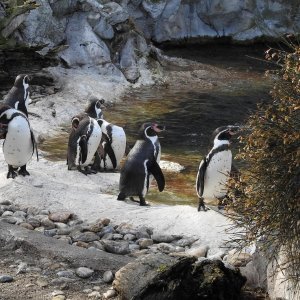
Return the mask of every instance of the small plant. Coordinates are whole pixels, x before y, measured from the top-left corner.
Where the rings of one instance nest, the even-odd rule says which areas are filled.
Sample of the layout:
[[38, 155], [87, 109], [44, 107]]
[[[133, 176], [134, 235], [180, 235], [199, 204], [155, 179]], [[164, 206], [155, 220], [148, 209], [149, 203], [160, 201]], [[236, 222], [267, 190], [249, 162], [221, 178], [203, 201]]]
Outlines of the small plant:
[[274, 87], [271, 92], [273, 102], [269, 104], [259, 106], [257, 112], [250, 117], [246, 125], [249, 130], [240, 140], [242, 148], [237, 157], [244, 160], [246, 165], [243, 172], [238, 179], [232, 179], [230, 183], [231, 189], [231, 195], [234, 200], [230, 206], [232, 212], [230, 216], [234, 220], [236, 228], [243, 228], [242, 235], [235, 240], [242, 246], [258, 241], [271, 260], [276, 260], [279, 253], [284, 256], [285, 263], [280, 265], [281, 269], [285, 269], [288, 278], [296, 284], [300, 282], [300, 197], [299, 189], [300, 185], [300, 57], [300, 47], [290, 43], [291, 52], [278, 51], [271, 49], [266, 54], [266, 58], [281, 65], [280, 69], [269, 73], [274, 78]]

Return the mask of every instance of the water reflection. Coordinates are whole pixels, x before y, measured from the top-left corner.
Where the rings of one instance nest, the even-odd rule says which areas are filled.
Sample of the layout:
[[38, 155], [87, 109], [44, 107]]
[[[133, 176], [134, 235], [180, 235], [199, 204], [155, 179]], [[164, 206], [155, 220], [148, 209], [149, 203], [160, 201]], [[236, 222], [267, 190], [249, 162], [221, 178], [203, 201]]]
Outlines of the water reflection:
[[[162, 124], [166, 125], [167, 129], [160, 138], [162, 146], [162, 159], [177, 162], [184, 166], [185, 170], [177, 174], [165, 172], [166, 182], [165, 192], [159, 193], [155, 187], [151, 189], [147, 199], [154, 202], [170, 204], [187, 204], [196, 205], [197, 201], [195, 189], [195, 178], [200, 160], [210, 147], [210, 136], [213, 130], [217, 127], [230, 124], [243, 123], [250, 113], [255, 109], [258, 102], [269, 98], [268, 93], [270, 86], [269, 82], [264, 79], [260, 68], [253, 68], [250, 72], [248, 66], [245, 70], [243, 65], [239, 64], [238, 75], [236, 79], [228, 79], [226, 83], [204, 90], [200, 87], [192, 90], [187, 87], [167, 88], [163, 86], [157, 87], [145, 87], [131, 90], [123, 97], [122, 101], [106, 109], [104, 113], [107, 120], [124, 128], [128, 138], [129, 145], [133, 146], [138, 129], [143, 122], [155, 120]], [[60, 135], [49, 140], [42, 145], [42, 149], [49, 152], [49, 159], [65, 159], [68, 135], [65, 129]], [[231, 63], [227, 61], [227, 68]]]

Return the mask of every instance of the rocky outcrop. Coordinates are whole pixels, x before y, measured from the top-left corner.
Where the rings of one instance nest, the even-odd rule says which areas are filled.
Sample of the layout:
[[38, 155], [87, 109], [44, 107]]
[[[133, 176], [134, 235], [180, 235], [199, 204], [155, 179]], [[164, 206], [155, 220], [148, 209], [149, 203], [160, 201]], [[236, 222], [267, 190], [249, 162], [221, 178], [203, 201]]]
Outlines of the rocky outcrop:
[[240, 292], [242, 287], [246, 280], [237, 270], [233, 270], [226, 268], [222, 262], [217, 260], [206, 260], [194, 264], [196, 258], [190, 257], [184, 257], [176, 258], [163, 254], [155, 254], [142, 257], [128, 264], [119, 270], [113, 283], [114, 288], [119, 292], [120, 299], [182, 299], [216, 299], [240, 299]]
[[300, 27], [300, 3], [296, 0], [289, 1], [273, 0], [235, 0], [231, 1], [217, 0], [160, 0], [156, 1], [152, 0], [145, 0], [141, 1], [131, 0], [128, 5], [131, 16], [135, 19], [138, 26], [145, 34], [149, 38], [159, 43], [169, 41], [174, 42], [190, 40], [206, 42], [207, 39], [225, 37], [237, 42], [249, 42], [263, 37], [268, 38], [278, 38], [280, 35], [289, 33], [298, 34]]

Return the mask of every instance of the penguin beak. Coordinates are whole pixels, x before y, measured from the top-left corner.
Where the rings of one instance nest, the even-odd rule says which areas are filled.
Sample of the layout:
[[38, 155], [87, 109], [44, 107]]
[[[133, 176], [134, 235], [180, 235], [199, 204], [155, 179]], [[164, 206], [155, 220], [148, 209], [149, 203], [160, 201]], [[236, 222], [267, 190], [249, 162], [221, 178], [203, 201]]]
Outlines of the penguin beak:
[[152, 127], [153, 130], [158, 133], [165, 130], [165, 126], [159, 125], [157, 124], [153, 124]]
[[238, 133], [240, 129], [240, 127], [238, 126], [230, 126], [229, 129], [229, 133], [230, 135], [234, 135]]

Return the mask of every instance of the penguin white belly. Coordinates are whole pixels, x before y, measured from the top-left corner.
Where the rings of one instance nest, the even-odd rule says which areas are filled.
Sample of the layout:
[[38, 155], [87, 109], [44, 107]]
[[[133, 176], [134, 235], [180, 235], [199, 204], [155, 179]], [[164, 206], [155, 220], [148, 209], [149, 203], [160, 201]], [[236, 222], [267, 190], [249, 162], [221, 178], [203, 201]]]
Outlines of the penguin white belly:
[[213, 199], [214, 198], [224, 197], [227, 192], [226, 184], [228, 180], [232, 162], [232, 154], [230, 150], [222, 151], [214, 155], [211, 159], [208, 165], [205, 173], [204, 182], [204, 190], [203, 195], [204, 199], [209, 198]]
[[[112, 142], [111, 147], [114, 152], [117, 164], [117, 168], [119, 166], [120, 162], [123, 157], [125, 153], [126, 145], [126, 136], [124, 131], [123, 128], [115, 125], [112, 128]], [[114, 169], [112, 162], [108, 155], [106, 155], [105, 165], [104, 167], [104, 163], [103, 159], [101, 162], [101, 166], [102, 168], [106, 167], [106, 169]]]
[[100, 127], [98, 123], [94, 120], [92, 120], [94, 127], [93, 125], [93, 130], [87, 142], [87, 157], [86, 161], [80, 166], [85, 166], [89, 165], [92, 161], [96, 152], [101, 141], [102, 136], [102, 132]]
[[8, 129], [6, 137], [3, 148], [3, 151], [6, 162], [14, 167], [20, 167], [26, 164], [31, 159], [33, 152], [33, 147], [31, 137], [31, 133], [29, 125], [26, 119], [21, 116], [16, 116], [8, 125]]

